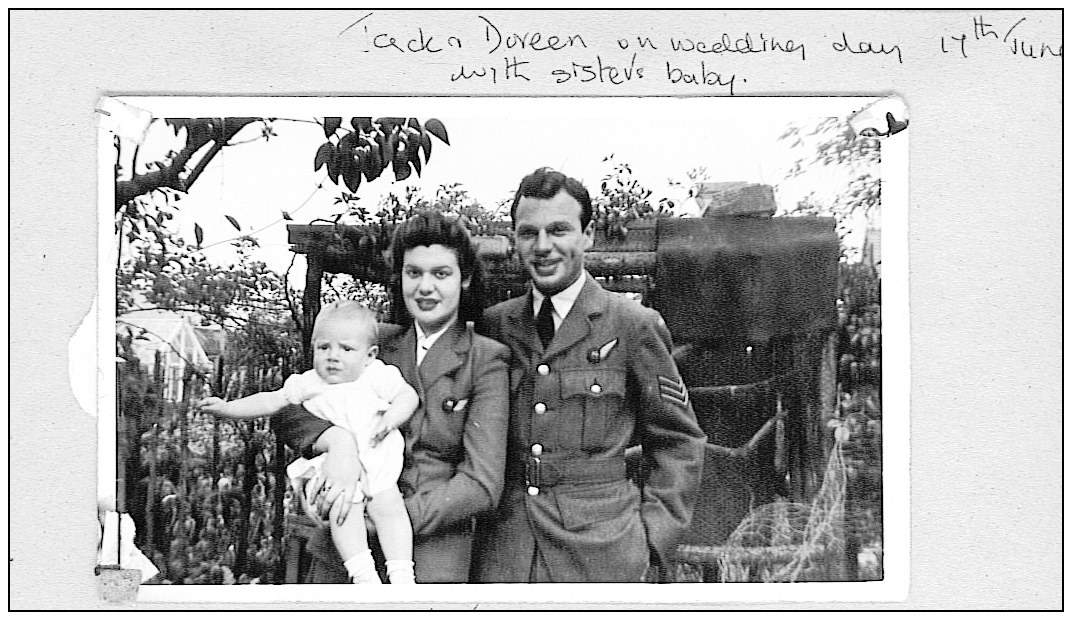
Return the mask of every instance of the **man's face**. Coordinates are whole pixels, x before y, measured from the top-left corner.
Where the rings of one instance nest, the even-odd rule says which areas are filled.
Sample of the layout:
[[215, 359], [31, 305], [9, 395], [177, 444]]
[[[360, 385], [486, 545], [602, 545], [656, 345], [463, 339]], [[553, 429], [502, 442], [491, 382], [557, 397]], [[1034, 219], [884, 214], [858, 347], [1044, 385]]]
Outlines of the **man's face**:
[[583, 230], [580, 223], [581, 205], [564, 190], [549, 199], [523, 197], [516, 206], [514, 226], [517, 250], [520, 260], [538, 290], [545, 295], [553, 295], [563, 290], [575, 281], [583, 269], [585, 251], [593, 245], [594, 223], [590, 222]]

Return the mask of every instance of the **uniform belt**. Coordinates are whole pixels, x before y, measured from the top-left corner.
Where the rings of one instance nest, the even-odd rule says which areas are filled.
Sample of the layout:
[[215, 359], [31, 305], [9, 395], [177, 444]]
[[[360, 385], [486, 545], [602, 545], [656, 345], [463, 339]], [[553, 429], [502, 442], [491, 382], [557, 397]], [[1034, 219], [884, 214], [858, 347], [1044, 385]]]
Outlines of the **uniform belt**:
[[605, 482], [612, 482], [627, 479], [626, 459], [622, 456], [581, 458], [573, 456], [567, 457], [546, 454], [538, 457], [529, 456], [524, 459], [518, 475], [530, 489], [544, 489], [563, 484], [591, 484]]

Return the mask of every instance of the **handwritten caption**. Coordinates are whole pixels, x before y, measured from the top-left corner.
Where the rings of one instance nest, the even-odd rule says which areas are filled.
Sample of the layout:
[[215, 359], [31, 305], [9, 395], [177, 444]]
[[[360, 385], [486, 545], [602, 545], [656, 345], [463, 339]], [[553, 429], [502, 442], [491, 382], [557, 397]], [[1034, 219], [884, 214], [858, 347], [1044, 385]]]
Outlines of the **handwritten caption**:
[[[517, 29], [483, 15], [475, 15], [470, 32], [448, 34], [416, 25], [392, 31], [375, 23], [374, 14], [370, 12], [340, 31], [339, 36], [353, 38], [362, 52], [424, 57], [448, 68], [443, 76], [451, 82], [482, 82], [497, 84], [540, 81], [556, 85], [597, 83], [615, 85], [655, 80], [733, 96], [748, 84], [748, 77], [730, 68], [735, 58], [752, 57], [770, 59], [776, 62], [805, 63], [825, 54], [870, 60], [888, 69], [903, 64], [913, 55], [966, 58], [1001, 45], [1007, 54], [1023, 59], [1063, 58], [1063, 44], [1030, 38], [1026, 17], [1007, 24], [994, 24], [981, 15], [973, 18], [971, 30], [938, 36], [932, 50], [909, 50], [894, 40], [878, 40], [842, 30], [832, 32], [820, 41], [806, 42], [777, 32], [716, 33], [703, 36], [628, 34], [607, 40], [580, 31], [556, 32]], [[455, 62], [447, 60], [450, 54], [475, 51], [495, 57], [479, 61]], [[533, 63], [537, 56], [541, 61], [552, 60], [552, 69], [546, 69], [547, 62]]]

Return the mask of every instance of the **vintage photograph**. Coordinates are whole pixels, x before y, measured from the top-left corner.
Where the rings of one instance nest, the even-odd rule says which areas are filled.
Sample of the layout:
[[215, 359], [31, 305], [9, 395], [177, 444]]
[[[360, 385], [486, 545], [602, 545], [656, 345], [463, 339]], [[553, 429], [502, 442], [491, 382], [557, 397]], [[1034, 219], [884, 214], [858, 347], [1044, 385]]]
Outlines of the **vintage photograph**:
[[[887, 184], [904, 189], [909, 172], [883, 166], [883, 144], [909, 128], [908, 110], [873, 96], [736, 98], [201, 98], [115, 97], [101, 102], [109, 120], [102, 135], [102, 218], [113, 217], [113, 235], [102, 242], [102, 311], [115, 320], [114, 358], [101, 344], [102, 389], [114, 389], [115, 417], [101, 416], [100, 458], [103, 549], [141, 571], [142, 591], [208, 585], [601, 583], [722, 584], [882, 583], [891, 547], [884, 479], [907, 478], [907, 459], [884, 460], [883, 378], [908, 376], [907, 355], [884, 357], [882, 236]], [[907, 407], [889, 413], [906, 430]]]

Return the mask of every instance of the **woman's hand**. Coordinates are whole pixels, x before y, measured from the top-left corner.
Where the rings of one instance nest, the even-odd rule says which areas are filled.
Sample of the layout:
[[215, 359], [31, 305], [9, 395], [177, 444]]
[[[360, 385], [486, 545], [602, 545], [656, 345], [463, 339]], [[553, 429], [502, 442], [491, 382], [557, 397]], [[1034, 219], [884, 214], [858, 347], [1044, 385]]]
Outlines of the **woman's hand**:
[[[365, 473], [358, 456], [358, 451], [356, 442], [350, 433], [341, 427], [332, 427], [325, 431], [313, 446], [323, 450], [326, 456], [320, 475], [313, 478], [306, 485], [305, 492], [308, 505], [313, 508], [314, 516], [325, 520], [330, 515], [334, 515], [337, 523], [341, 524], [346, 520], [355, 499], [365, 496]], [[331, 509], [337, 504], [336, 511]]]
[[395, 428], [388, 420], [384, 414], [384, 410], [377, 413], [376, 422], [373, 429], [370, 444], [373, 448], [379, 445]]

